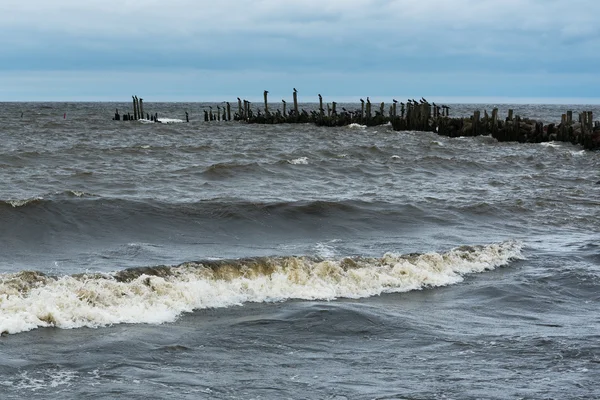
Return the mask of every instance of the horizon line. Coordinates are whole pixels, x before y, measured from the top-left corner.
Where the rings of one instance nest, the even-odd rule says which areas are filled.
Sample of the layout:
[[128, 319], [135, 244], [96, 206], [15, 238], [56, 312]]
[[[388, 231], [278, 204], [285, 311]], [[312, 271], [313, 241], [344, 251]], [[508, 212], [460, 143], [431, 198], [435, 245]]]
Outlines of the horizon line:
[[[515, 104], [524, 105], [528, 104], [547, 105], [600, 105], [600, 97], [517, 97], [497, 96], [418, 96], [419, 100], [422, 97], [431, 102], [451, 104]], [[84, 98], [75, 96], [69, 98], [21, 100], [0, 100], [0, 104], [5, 103], [108, 103], [119, 104], [132, 102], [129, 100], [116, 100], [111, 97], [100, 97]], [[183, 96], [179, 99], [168, 96], [162, 99], [152, 100], [144, 100], [147, 104], [152, 103], [209, 103], [214, 104], [225, 103], [229, 100], [215, 100], [215, 98], [222, 98], [234, 97], [229, 103], [237, 103], [238, 96], [225, 95], [221, 96]], [[330, 95], [329, 100], [324, 96], [324, 103], [332, 102], [351, 104], [360, 103], [360, 99], [366, 96], [340, 96], [336, 98]], [[393, 99], [412, 99], [416, 96], [368, 96], [372, 103], [391, 103]], [[273, 98], [285, 98], [286, 96], [270, 94], [268, 104], [278, 104], [281, 100], [272, 101]], [[244, 99], [254, 103], [263, 103], [264, 98], [252, 96]], [[318, 100], [303, 101], [300, 95], [297, 103], [308, 104], [319, 104]]]

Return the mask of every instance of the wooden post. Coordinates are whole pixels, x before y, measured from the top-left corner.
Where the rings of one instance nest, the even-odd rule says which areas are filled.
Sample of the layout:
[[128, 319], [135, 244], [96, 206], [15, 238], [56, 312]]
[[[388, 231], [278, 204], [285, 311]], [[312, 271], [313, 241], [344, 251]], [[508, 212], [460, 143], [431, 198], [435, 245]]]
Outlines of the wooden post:
[[381, 102], [380, 107], [380, 112], [382, 118], [384, 115], [384, 110], [385, 106], [384, 102]]
[[394, 101], [392, 107], [392, 116], [394, 119], [397, 115], [397, 103], [398, 102]]
[[323, 101], [321, 94], [318, 94], [319, 100], [319, 113], [321, 118], [323, 118], [324, 114]]
[[497, 138], [498, 128], [498, 122], [497, 124], [498, 116], [498, 108], [494, 108], [492, 112], [492, 123], [491, 132], [493, 137]]
[[140, 112], [139, 101], [137, 96], [135, 96], [135, 99], [137, 108], [137, 112], [138, 118], [136, 119], [143, 119], [143, 115]]
[[337, 115], [336, 107], [337, 103], [336, 102], [332, 102], [332, 115], [335, 116]]
[[231, 121], [231, 107], [229, 102], [226, 102], [227, 112], [227, 120], [230, 121]]
[[282, 99], [283, 109], [283, 114], [284, 118], [287, 118], [286, 107], [286, 101]]
[[479, 133], [480, 112], [479, 110], [478, 110], [474, 112], [473, 117], [472, 135], [476, 137]]
[[138, 119], [137, 114], [137, 110], [136, 97], [134, 96], [132, 96], [133, 102], [133, 107], [134, 115], [133, 119], [136, 120]]
[[513, 119], [513, 111], [514, 110], [510, 109], [509, 108], [508, 113], [507, 121], [512, 121]]
[[572, 118], [573, 114], [574, 113], [570, 110], [568, 111], [567, 112], [567, 124], [571, 124], [573, 120]]
[[269, 113], [268, 104], [268, 93], [270, 93], [266, 90], [264, 90], [264, 107], [265, 113], [267, 116], [271, 113]]
[[331, 110], [330, 105], [331, 104], [327, 103], [327, 114], [329, 119], [331, 116]]
[[367, 97], [366, 112], [367, 117], [367, 121], [371, 119], [371, 103], [369, 97]]
[[244, 118], [243, 113], [242, 102], [240, 98], [239, 97], [237, 98], [238, 102], [238, 117], [239, 119], [243, 119]]
[[297, 91], [294, 87], [293, 95], [294, 109], [295, 116], [296, 118], [299, 116], [298, 105], [297, 95]]
[[139, 103], [140, 115], [140, 119], [144, 119], [144, 115], [143, 104], [143, 99], [141, 98], [139, 98]]
[[360, 99], [361, 103], [361, 120], [364, 120], [365, 116], [365, 103], [363, 99]]

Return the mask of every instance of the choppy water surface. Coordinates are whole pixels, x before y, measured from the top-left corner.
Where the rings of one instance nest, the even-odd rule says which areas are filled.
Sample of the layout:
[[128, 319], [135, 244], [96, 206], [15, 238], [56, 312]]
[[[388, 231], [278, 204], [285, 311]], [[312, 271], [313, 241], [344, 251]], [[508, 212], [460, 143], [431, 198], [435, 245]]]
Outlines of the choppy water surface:
[[[490, 137], [448, 138], [421, 132], [393, 132], [389, 126], [329, 128], [301, 125], [266, 126], [200, 121], [205, 104], [144, 104], [147, 110], [175, 120], [189, 110], [191, 123], [155, 124], [110, 121], [116, 107], [126, 112], [127, 104], [14, 103], [0, 106], [0, 333], [0, 390], [5, 398], [163, 398], [467, 399], [546, 398], [594, 399], [600, 397], [596, 382], [600, 376], [600, 234], [600, 154], [562, 143], [530, 144], [498, 143]], [[591, 109], [585, 106], [512, 106], [518, 114], [552, 122], [568, 109]], [[455, 105], [450, 112], [460, 115], [494, 106]]]

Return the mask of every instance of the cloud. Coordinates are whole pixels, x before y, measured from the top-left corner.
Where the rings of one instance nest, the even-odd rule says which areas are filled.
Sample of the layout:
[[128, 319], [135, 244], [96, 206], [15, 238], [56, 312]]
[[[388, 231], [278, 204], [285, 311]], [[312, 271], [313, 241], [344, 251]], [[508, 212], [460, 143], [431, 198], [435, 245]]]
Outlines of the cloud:
[[509, 77], [520, 74], [562, 76], [573, 74], [593, 74], [600, 57], [596, 50], [600, 45], [600, 26], [593, 18], [600, 13], [600, 3], [595, 0], [422, 0], [299, 0], [291, 3], [278, 0], [222, 0], [218, 2], [201, 0], [142, 1], [118, 0], [81, 0], [27, 1], [4, 0], [0, 4], [0, 44], [2, 60], [0, 71], [147, 71], [151, 73], [195, 70], [226, 74], [230, 81], [247, 69], [291, 76], [309, 72], [314, 77], [336, 72], [342, 76], [359, 75], [453, 76], [487, 74], [493, 82], [485, 82], [485, 87], [501, 91]]

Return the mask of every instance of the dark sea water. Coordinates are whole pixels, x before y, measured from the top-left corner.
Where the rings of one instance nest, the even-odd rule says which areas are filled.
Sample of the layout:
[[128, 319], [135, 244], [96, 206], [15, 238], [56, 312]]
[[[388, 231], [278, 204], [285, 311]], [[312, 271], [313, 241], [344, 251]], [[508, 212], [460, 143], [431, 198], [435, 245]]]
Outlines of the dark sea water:
[[[188, 110], [191, 122], [162, 124], [111, 121], [115, 107], [126, 113], [129, 104], [91, 103], [0, 103], [0, 333], [0, 399], [501, 399], [600, 399], [600, 154], [563, 143], [530, 144], [500, 143], [489, 137], [449, 138], [421, 132], [394, 132], [390, 126], [321, 128], [310, 125], [249, 125], [233, 122], [203, 122], [202, 111], [208, 104], [146, 103], [145, 109], [164, 118], [183, 119]], [[500, 116], [512, 107], [520, 115], [556, 123], [565, 110], [595, 110], [588, 106], [500, 105]], [[494, 105], [453, 105], [451, 115], [469, 115], [474, 109], [491, 110]]]

